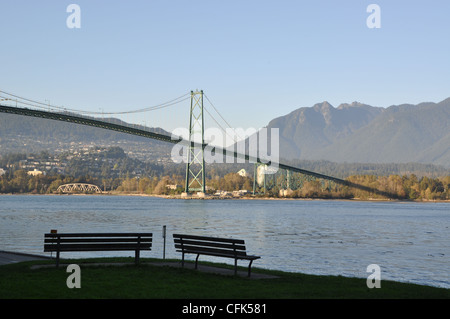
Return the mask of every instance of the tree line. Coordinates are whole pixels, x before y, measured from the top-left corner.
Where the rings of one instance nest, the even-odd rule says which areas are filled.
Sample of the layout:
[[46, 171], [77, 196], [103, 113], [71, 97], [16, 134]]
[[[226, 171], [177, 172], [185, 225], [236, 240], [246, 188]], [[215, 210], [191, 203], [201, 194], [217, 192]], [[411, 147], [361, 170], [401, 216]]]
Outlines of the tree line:
[[[87, 183], [97, 185], [103, 190], [109, 192], [152, 194], [178, 194], [184, 191], [186, 165], [182, 164], [160, 164], [143, 162], [130, 157], [119, 147], [100, 148], [96, 147], [76, 157], [71, 151], [58, 156], [52, 155], [45, 151], [37, 154], [8, 154], [0, 157], [0, 167], [6, 168], [6, 173], [0, 177], [0, 193], [21, 193], [50, 194], [55, 193], [60, 185], [71, 183]], [[301, 161], [290, 164], [309, 170], [344, 179], [350, 182], [391, 194], [395, 198], [407, 200], [449, 200], [450, 176], [445, 168], [426, 164], [345, 164], [340, 164], [323, 161]], [[304, 198], [358, 198], [362, 199], [381, 198], [380, 195], [324, 181], [293, 175], [300, 183], [290, 182], [291, 190], [280, 195], [280, 191], [287, 187], [286, 176], [279, 172], [265, 188], [256, 184], [256, 196]], [[206, 184], [208, 193], [218, 190], [229, 191], [246, 190], [252, 192], [254, 183], [253, 178], [254, 165], [249, 163], [242, 164], [207, 164]], [[63, 173], [53, 169], [46, 171], [46, 174], [36, 176], [28, 175], [26, 169], [21, 166], [21, 162], [30, 158], [39, 163], [55, 160], [65, 164]], [[243, 177], [236, 173], [243, 168], [249, 173], [249, 177]]]
[[[419, 178], [413, 174], [408, 176], [392, 175], [386, 176], [364, 175], [353, 175], [345, 179], [350, 182], [386, 193], [391, 194], [390, 198], [404, 200], [450, 200], [450, 176], [432, 178], [425, 176]], [[348, 199], [360, 199], [364, 200], [371, 199], [385, 199], [386, 197], [378, 193], [366, 191], [357, 188], [330, 183], [317, 180], [313, 180], [304, 182], [302, 187], [287, 194], [287, 197], [298, 198], [325, 198]]]
[[[0, 193], [22, 194], [26, 193], [37, 194], [55, 194], [60, 185], [71, 183], [87, 183], [97, 185], [103, 190], [109, 192], [165, 195], [178, 194], [184, 191], [184, 176], [180, 175], [148, 176], [138, 177], [102, 178], [87, 175], [78, 177], [68, 176], [59, 174], [31, 176], [25, 170], [19, 169], [10, 174], [0, 175]], [[433, 178], [425, 176], [419, 178], [413, 174], [407, 176], [394, 175], [386, 176], [364, 175], [354, 175], [345, 179], [351, 182], [392, 194], [394, 198], [405, 200], [450, 200], [450, 176]], [[285, 187], [278, 183], [267, 189], [257, 185], [256, 196], [300, 198], [359, 199], [383, 199], [381, 195], [350, 187], [336, 184], [321, 180], [306, 180], [296, 189], [288, 191], [284, 195], [280, 195], [280, 190]], [[210, 194], [218, 190], [222, 190], [231, 192], [245, 189], [251, 193], [253, 189], [253, 178], [241, 176], [235, 173], [229, 173], [223, 176], [216, 175], [205, 180]]]

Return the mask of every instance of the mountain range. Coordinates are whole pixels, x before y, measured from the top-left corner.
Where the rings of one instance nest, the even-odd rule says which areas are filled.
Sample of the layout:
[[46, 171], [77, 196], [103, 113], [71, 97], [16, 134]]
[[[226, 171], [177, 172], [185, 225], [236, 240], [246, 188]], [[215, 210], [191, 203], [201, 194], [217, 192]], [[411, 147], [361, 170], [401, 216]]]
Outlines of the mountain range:
[[406, 163], [411, 162], [428, 163], [450, 167], [450, 98], [437, 103], [426, 102], [415, 105], [408, 104], [396, 105], [385, 108], [372, 106], [356, 102], [349, 104], [344, 104], [334, 107], [329, 102], [318, 103], [311, 107], [302, 107], [286, 115], [273, 119], [268, 123], [267, 128], [279, 128], [280, 142], [280, 157], [289, 160], [326, 160], [334, 162], [381, 163]]
[[[278, 128], [280, 137], [279, 147], [281, 158], [288, 161], [309, 160], [324, 160], [339, 163], [420, 163], [439, 165], [450, 169], [450, 98], [437, 103], [427, 102], [416, 105], [407, 104], [395, 105], [386, 108], [372, 106], [356, 102], [335, 107], [326, 101], [309, 107], [301, 107], [286, 115], [275, 118], [268, 123], [267, 128]], [[159, 161], [163, 158], [169, 162], [172, 145], [161, 142], [102, 129], [44, 119], [0, 113], [0, 154], [24, 152], [36, 152], [43, 150], [59, 152], [65, 149], [89, 145], [104, 146], [120, 146], [130, 155], [142, 160]], [[114, 118], [109, 121], [120, 121]]]
[[[116, 146], [120, 147], [124, 150], [132, 157], [145, 161], [158, 162], [170, 160], [170, 153], [173, 145], [160, 141], [99, 128], [47, 119], [10, 114], [0, 113], [0, 156], [12, 153], [38, 153], [43, 150], [53, 153], [61, 153], [70, 150], [80, 149], [93, 146], [106, 147]], [[115, 118], [101, 119], [105, 121], [121, 125], [127, 125], [127, 123]], [[160, 128], [145, 128], [151, 131], [167, 135], [172, 135]], [[144, 129], [142, 126], [134, 125], [133, 127]]]

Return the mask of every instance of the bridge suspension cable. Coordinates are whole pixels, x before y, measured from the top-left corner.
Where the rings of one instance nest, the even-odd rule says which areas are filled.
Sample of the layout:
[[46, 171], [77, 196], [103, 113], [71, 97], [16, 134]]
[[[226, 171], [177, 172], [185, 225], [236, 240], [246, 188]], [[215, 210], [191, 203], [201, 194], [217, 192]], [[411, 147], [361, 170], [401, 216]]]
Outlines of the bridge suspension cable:
[[76, 109], [67, 108], [62, 106], [51, 105], [50, 103], [46, 103], [26, 98], [4, 91], [0, 90], [0, 94], [4, 94], [8, 96], [1, 100], [8, 100], [17, 104], [25, 105], [47, 110], [51, 109], [66, 112], [70, 111], [71, 112], [82, 114], [99, 115], [116, 115], [125, 114], [140, 113], [152, 111], [168, 107], [185, 101], [189, 99], [189, 93], [184, 94], [176, 98], [163, 103], [148, 107], [134, 110], [117, 112], [105, 112], [87, 111]]
[[[242, 139], [242, 138], [236, 131], [222, 115], [217, 109], [205, 93], [204, 95], [206, 99], [220, 117], [225, 123], [229, 129], [230, 128], [236, 134], [238, 138]], [[232, 138], [233, 142], [237, 142], [235, 139], [236, 136], [231, 136], [222, 126], [208, 110], [207, 108], [204, 108], [205, 110], [208, 114], [213, 120], [222, 130], [225, 134]]]
[[207, 100], [217, 113], [228, 126], [230, 129], [231, 127], [231, 126], [220, 113], [214, 105], [210, 100], [206, 94], [203, 95], [205, 96]]

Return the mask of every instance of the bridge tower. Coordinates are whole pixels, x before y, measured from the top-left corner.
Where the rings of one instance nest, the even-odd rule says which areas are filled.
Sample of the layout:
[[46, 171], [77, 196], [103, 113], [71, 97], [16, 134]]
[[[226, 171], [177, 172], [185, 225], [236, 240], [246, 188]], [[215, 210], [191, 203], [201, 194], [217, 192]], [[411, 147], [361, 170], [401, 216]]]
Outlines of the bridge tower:
[[199, 191], [205, 194], [206, 186], [205, 180], [206, 176], [205, 171], [204, 148], [204, 127], [203, 104], [203, 91], [191, 91], [190, 121], [189, 126], [189, 143], [187, 155], [186, 170], [185, 191], [187, 194], [191, 191]]

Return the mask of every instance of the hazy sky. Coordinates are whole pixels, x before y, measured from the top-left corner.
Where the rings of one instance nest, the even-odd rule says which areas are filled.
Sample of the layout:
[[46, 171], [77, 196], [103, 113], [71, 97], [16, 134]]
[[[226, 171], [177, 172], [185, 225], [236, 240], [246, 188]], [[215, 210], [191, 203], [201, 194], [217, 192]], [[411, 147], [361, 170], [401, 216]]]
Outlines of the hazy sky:
[[[297, 109], [327, 100], [334, 106], [355, 101], [382, 107], [403, 103], [438, 102], [450, 96], [450, 0], [413, 1], [393, 0], [252, 1], [240, 0], [142, 1], [58, 0], [48, 1], [0, 0], [0, 90], [42, 101], [77, 109], [111, 112], [137, 109], [162, 103], [197, 89], [202, 89], [231, 126], [244, 128], [264, 126], [272, 119]], [[188, 125], [189, 105], [187, 101], [161, 111], [124, 119], [168, 129]], [[368, 28], [366, 21], [370, 14], [366, 9], [372, 3], [380, 7], [381, 28]], [[71, 14], [65, 10], [71, 3], [79, 5], [81, 28], [68, 28], [66, 21]], [[210, 127], [215, 124], [207, 117]]]

